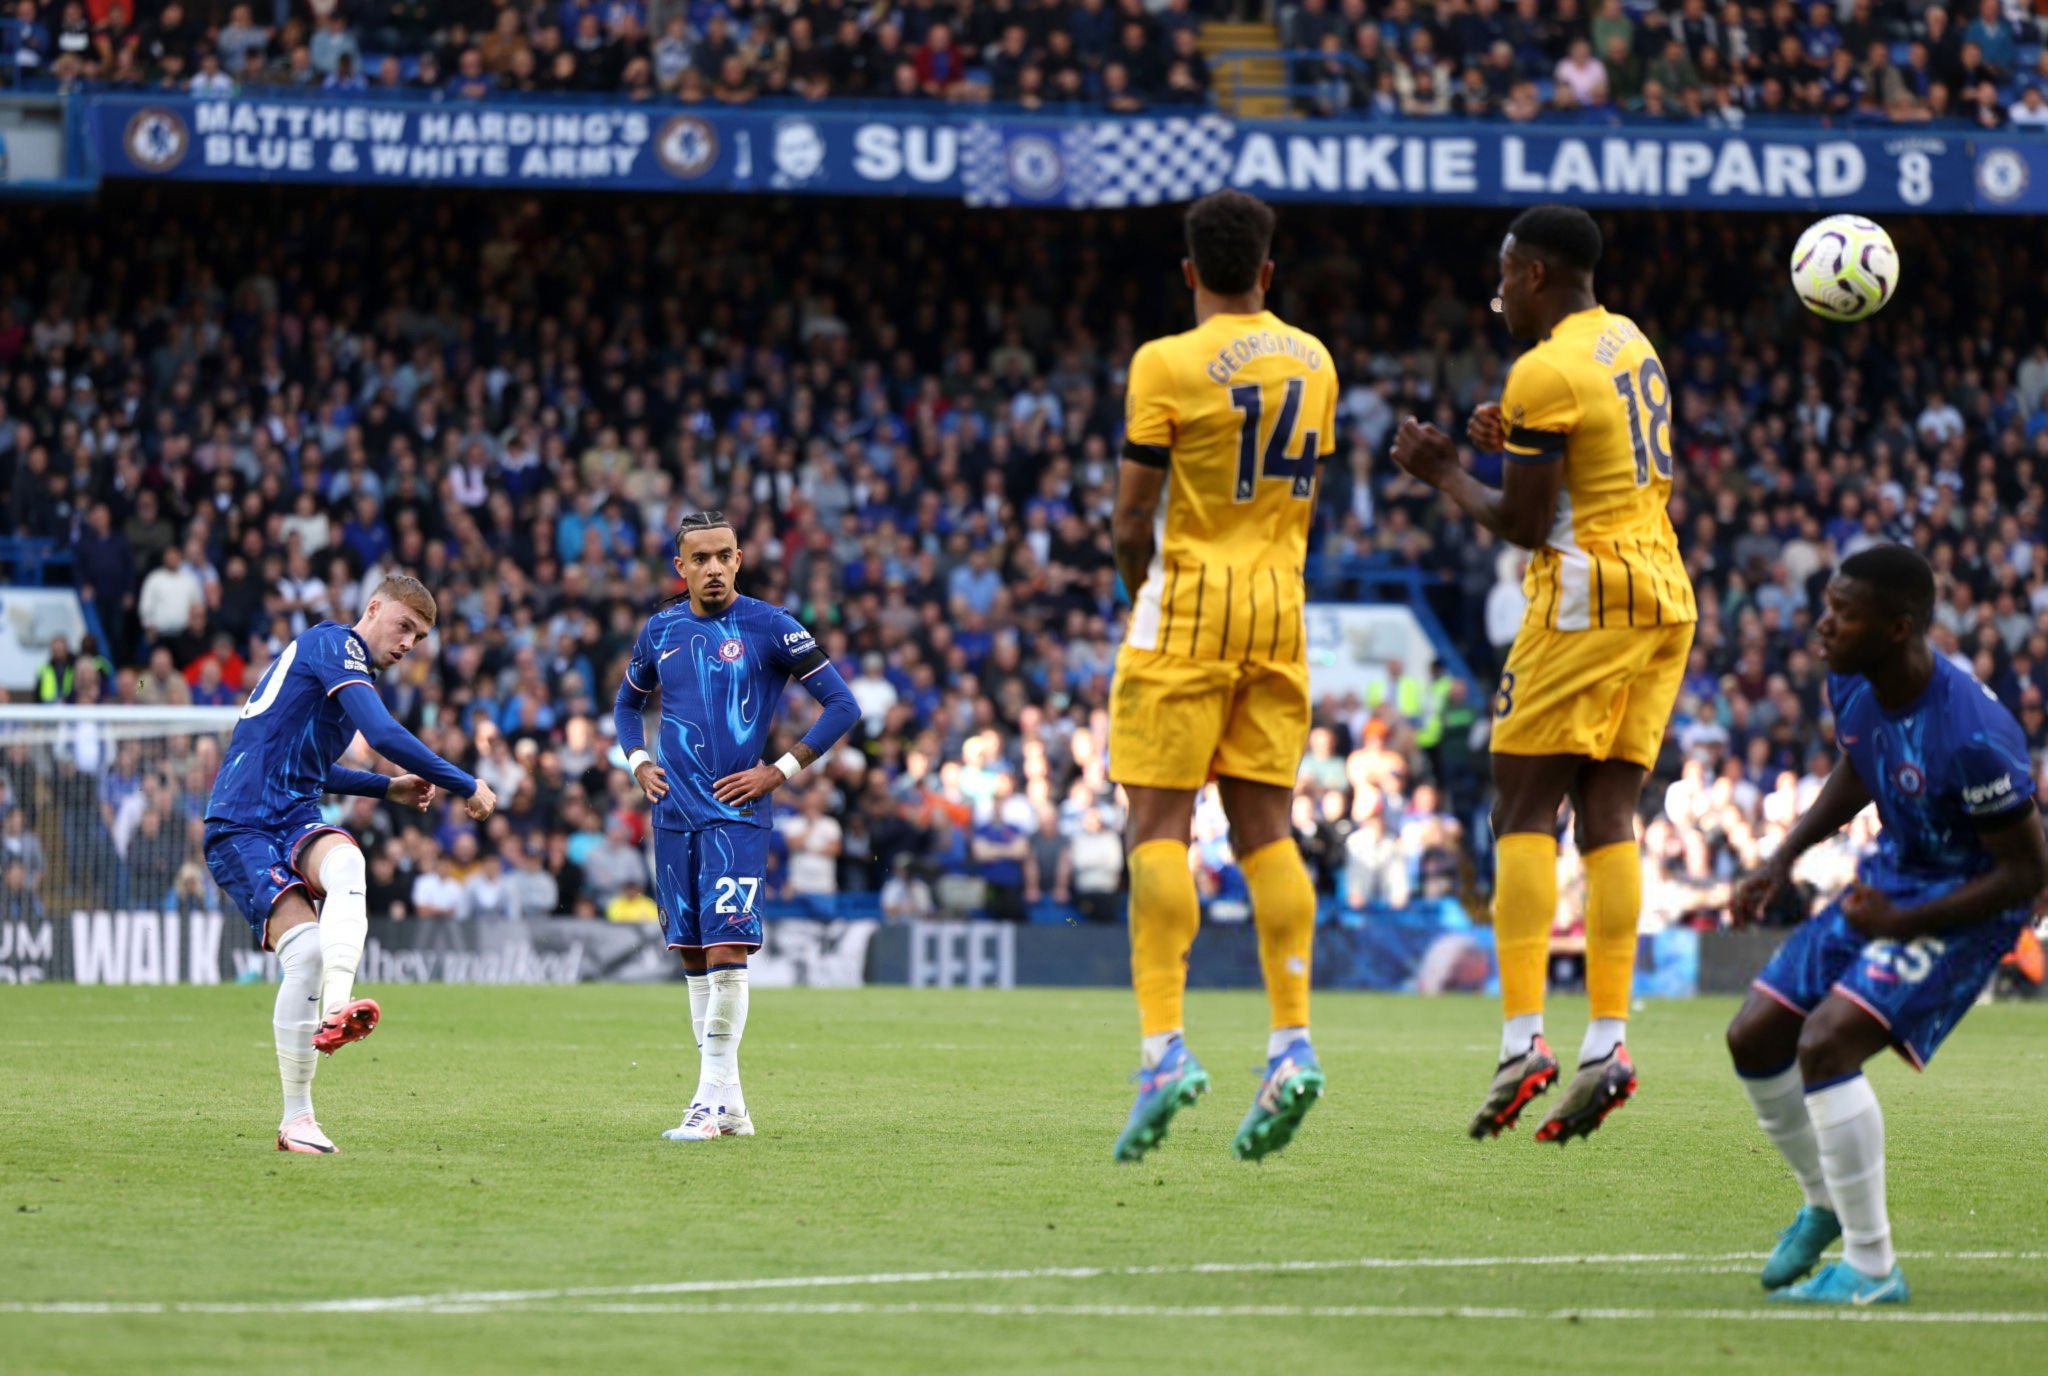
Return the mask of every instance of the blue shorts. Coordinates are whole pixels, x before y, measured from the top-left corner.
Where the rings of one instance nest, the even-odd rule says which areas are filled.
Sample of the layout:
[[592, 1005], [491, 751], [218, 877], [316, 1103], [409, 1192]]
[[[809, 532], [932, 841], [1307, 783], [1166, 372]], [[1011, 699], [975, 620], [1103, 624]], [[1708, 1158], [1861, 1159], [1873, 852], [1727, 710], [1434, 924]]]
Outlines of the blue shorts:
[[267, 949], [266, 926], [275, 905], [288, 890], [309, 887], [296, 862], [306, 843], [326, 831], [348, 835], [344, 829], [327, 824], [314, 807], [293, 813], [280, 829], [256, 828], [232, 822], [207, 821], [202, 845], [208, 867], [217, 885], [229, 896], [250, 926], [257, 948]]
[[[1890, 1033], [1895, 1049], [1917, 1068], [1922, 1068], [1967, 1012], [2017, 941], [2028, 915], [2023, 909], [1934, 937], [1921, 937], [1908, 942], [1868, 939], [1850, 925], [1837, 901], [1798, 927], [1753, 982], [1754, 988], [1804, 1018], [1834, 992], [1862, 1007]], [[1893, 896], [1905, 908], [1925, 895]]]
[[762, 926], [757, 902], [767, 867], [771, 830], [747, 825], [726, 825], [690, 832], [655, 830], [655, 895], [670, 950], [697, 950], [722, 944], [758, 948], [762, 943]]

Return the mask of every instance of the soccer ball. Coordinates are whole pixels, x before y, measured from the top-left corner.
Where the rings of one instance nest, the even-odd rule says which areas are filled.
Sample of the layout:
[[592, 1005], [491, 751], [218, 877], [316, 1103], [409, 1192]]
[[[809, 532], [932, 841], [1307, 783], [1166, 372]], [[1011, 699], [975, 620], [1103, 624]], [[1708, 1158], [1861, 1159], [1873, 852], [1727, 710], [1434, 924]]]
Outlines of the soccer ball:
[[1860, 216], [1840, 214], [1815, 222], [1799, 237], [1791, 258], [1791, 279], [1796, 294], [1809, 310], [1832, 321], [1851, 322], [1869, 318], [1882, 308], [1895, 293], [1899, 277], [1899, 258], [1890, 236], [1879, 224]]

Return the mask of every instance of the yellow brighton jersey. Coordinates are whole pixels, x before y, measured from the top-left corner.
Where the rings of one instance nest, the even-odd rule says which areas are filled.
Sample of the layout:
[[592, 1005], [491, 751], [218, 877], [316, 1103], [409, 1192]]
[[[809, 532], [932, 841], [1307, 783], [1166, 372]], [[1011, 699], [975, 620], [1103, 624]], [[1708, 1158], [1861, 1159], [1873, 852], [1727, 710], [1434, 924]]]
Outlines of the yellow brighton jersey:
[[1598, 307], [1568, 316], [1514, 363], [1501, 402], [1510, 462], [1563, 462], [1563, 479], [1554, 525], [1530, 564], [1525, 581], [1528, 604], [1524, 624], [1562, 631], [1666, 625], [1696, 622], [1698, 610], [1667, 511], [1672, 474], [1672, 389], [1654, 349], [1633, 321]]
[[1304, 570], [1318, 461], [1333, 451], [1337, 379], [1330, 354], [1315, 337], [1265, 313], [1213, 316], [1191, 331], [1148, 342], [1131, 359], [1126, 397], [1126, 458], [1168, 469], [1151, 564], [1135, 599], [1126, 639], [1130, 647], [1208, 660], [1305, 661]]

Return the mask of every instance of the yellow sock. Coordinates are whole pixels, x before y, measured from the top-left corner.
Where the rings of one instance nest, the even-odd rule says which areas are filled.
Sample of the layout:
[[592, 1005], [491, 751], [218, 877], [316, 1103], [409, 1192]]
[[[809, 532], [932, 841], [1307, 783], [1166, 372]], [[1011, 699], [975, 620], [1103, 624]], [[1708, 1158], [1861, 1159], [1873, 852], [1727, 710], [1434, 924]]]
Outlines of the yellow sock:
[[1626, 1019], [1629, 1015], [1641, 898], [1641, 867], [1638, 843], [1628, 840], [1602, 847], [1584, 856], [1586, 880], [1586, 979], [1592, 1019]]
[[1241, 867], [1247, 882], [1259, 944], [1261, 967], [1275, 1029], [1308, 1026], [1312, 949], [1317, 906], [1314, 888], [1296, 842], [1291, 837], [1276, 841], [1241, 859]]
[[1199, 899], [1188, 861], [1187, 843], [1160, 838], [1132, 848], [1128, 858], [1131, 886], [1129, 913], [1133, 981], [1141, 1018], [1141, 1036], [1150, 1036], [1182, 1029], [1187, 959], [1200, 922]]
[[1516, 832], [1498, 839], [1494, 923], [1504, 1016], [1510, 1018], [1543, 1012], [1550, 934], [1558, 904], [1556, 840], [1547, 834]]

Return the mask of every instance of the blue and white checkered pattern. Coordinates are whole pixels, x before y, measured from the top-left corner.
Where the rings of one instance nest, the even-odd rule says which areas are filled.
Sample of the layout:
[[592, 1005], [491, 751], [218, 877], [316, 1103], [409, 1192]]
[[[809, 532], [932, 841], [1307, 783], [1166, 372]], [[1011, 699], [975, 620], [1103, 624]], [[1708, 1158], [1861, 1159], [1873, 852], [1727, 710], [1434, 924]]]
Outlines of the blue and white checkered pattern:
[[1005, 156], [1005, 138], [1001, 129], [988, 121], [977, 119], [968, 123], [961, 133], [959, 152], [964, 204], [973, 207], [1001, 207], [1010, 204], [1009, 187]]
[[1071, 197], [1076, 204], [1099, 208], [1116, 208], [1188, 201], [1225, 187], [1234, 161], [1234, 129], [1232, 122], [1216, 115], [1191, 118], [1146, 118], [1097, 122], [1092, 128], [1092, 158], [1073, 170]]
[[1045, 126], [974, 120], [961, 133], [960, 156], [964, 198], [968, 205], [989, 207], [1061, 203], [1074, 208], [1115, 208], [1192, 200], [1226, 185], [1234, 160], [1235, 129], [1229, 120], [1213, 116], [1083, 122], [1053, 132]]

